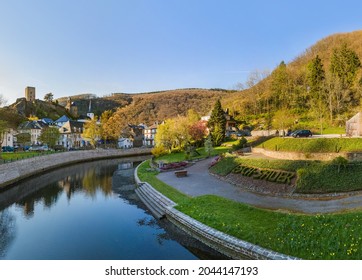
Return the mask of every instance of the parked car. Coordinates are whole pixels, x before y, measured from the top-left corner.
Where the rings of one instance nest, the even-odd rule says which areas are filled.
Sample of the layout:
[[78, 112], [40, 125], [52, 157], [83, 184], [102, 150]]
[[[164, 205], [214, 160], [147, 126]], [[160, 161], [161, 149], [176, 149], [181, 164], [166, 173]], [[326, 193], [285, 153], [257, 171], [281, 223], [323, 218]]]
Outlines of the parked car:
[[251, 132], [249, 130], [245, 129], [244, 130], [240, 130], [235, 134], [239, 137], [246, 136], [251, 136]]
[[2, 148], [2, 152], [14, 152], [14, 148], [10, 146], [3, 146]]
[[38, 145], [34, 145], [30, 147], [29, 146], [29, 151], [48, 151], [49, 149], [47, 145], [41, 145], [43, 146]]
[[300, 137], [310, 137], [312, 136], [312, 132], [309, 130], [298, 130], [294, 132], [290, 135], [295, 138]]

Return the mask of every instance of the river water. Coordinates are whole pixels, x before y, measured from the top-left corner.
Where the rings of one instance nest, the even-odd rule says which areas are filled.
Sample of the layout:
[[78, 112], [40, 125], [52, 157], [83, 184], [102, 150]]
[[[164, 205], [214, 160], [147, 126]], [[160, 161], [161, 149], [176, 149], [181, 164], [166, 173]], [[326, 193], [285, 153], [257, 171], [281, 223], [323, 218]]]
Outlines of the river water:
[[135, 186], [133, 177], [134, 167], [138, 164], [139, 158], [109, 160], [80, 164], [64, 168], [27, 180], [0, 193], [0, 259], [20, 260], [103, 260], [107, 259], [124, 260], [138, 260], [218, 259], [223, 257], [197, 241], [178, 230], [167, 221], [158, 221], [152, 216], [140, 201], [134, 191]]

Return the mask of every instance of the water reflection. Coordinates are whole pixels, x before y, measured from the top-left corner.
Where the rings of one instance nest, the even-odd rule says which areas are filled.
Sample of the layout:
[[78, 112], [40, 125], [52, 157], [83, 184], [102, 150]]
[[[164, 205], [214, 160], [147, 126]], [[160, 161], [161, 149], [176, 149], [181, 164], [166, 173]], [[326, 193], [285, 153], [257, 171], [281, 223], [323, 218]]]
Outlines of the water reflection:
[[10, 245], [15, 236], [15, 221], [14, 217], [9, 211], [5, 210], [0, 213], [0, 258], [4, 258], [7, 249]]
[[[159, 222], [152, 217], [134, 192], [135, 187], [133, 175], [133, 161], [107, 160], [68, 167], [35, 177], [0, 193], [0, 249], [0, 259], [196, 259], [195, 254], [189, 251], [202, 251], [202, 255], [208, 255], [206, 247], [180, 232], [173, 229], [165, 231], [163, 228], [171, 227], [166, 222], [162, 222], [162, 228]], [[175, 241], [179, 240], [183, 246]]]

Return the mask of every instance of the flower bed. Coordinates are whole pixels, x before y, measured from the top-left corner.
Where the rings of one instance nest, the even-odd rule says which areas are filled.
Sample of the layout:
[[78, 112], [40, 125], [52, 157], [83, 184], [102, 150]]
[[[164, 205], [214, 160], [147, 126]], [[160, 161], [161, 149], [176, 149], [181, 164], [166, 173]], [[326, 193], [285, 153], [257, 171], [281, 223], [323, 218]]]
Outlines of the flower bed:
[[172, 163], [164, 164], [160, 167], [160, 171], [167, 171], [181, 169], [187, 166], [188, 164], [188, 162], [184, 161], [180, 162], [176, 162]]

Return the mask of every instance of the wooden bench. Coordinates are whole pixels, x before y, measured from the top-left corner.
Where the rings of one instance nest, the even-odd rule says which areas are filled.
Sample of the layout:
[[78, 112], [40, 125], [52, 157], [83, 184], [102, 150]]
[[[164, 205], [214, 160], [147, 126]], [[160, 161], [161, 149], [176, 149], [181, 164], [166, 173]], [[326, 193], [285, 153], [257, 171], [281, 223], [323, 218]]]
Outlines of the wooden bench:
[[178, 170], [180, 171], [176, 171], [174, 172], [177, 177], [186, 177], [187, 175], [187, 170]]

